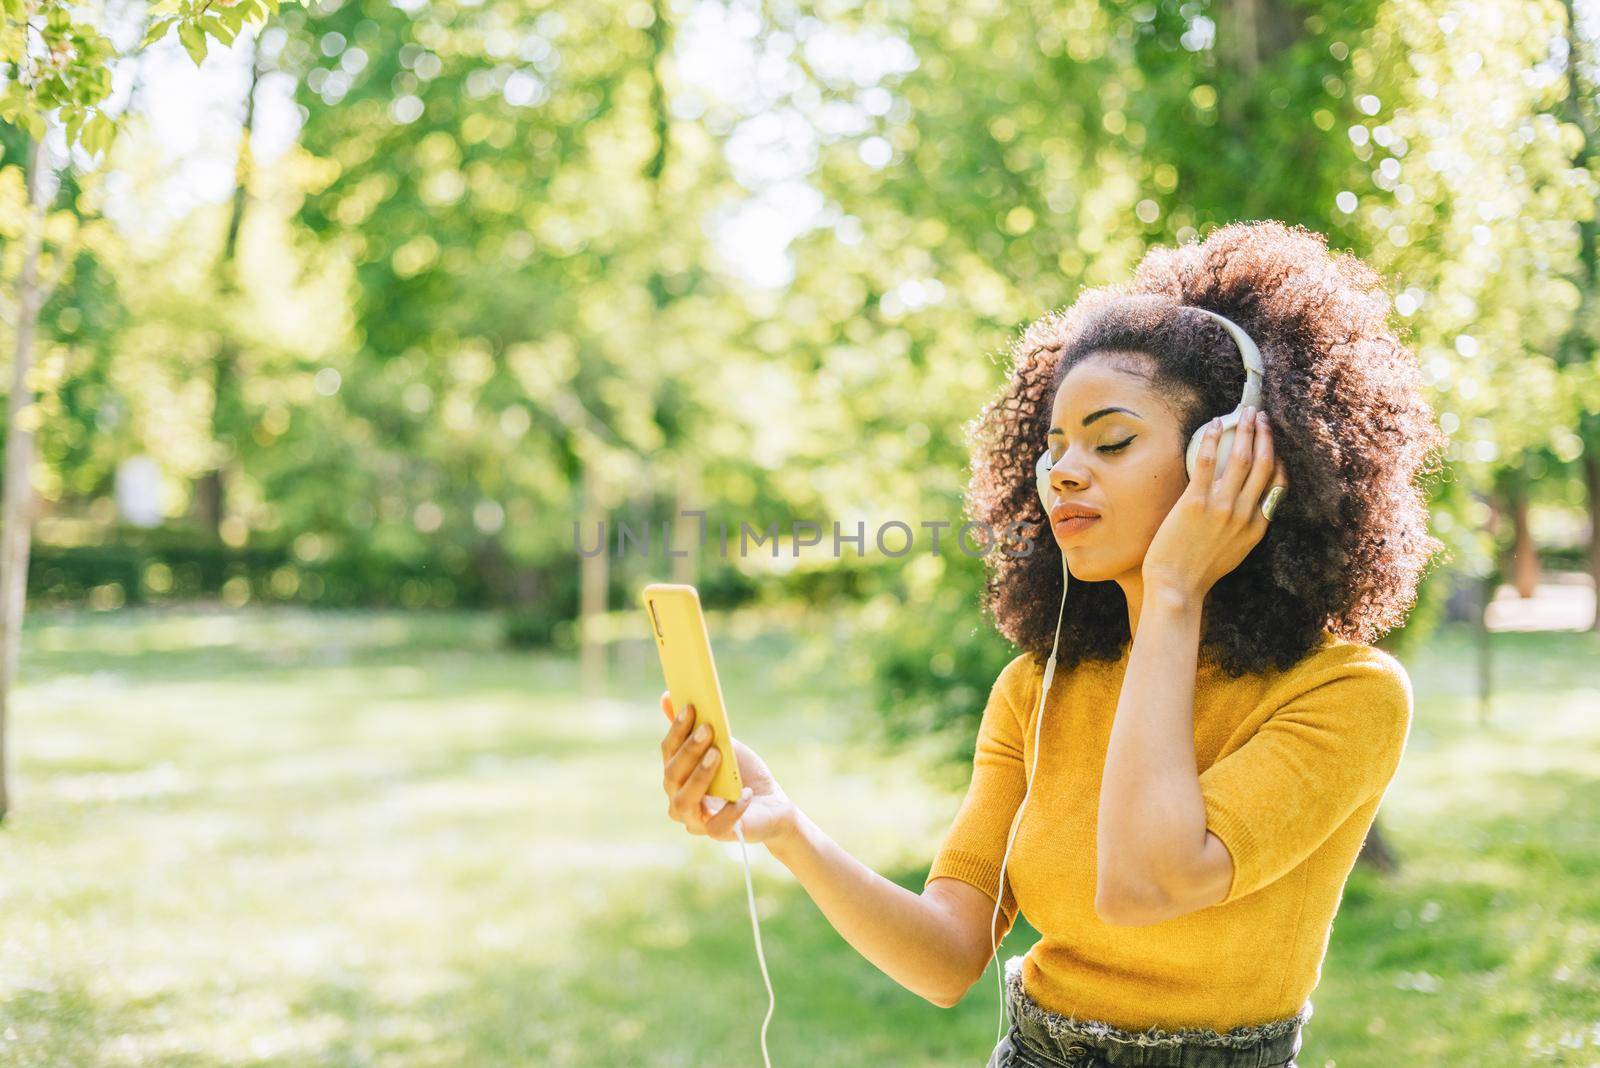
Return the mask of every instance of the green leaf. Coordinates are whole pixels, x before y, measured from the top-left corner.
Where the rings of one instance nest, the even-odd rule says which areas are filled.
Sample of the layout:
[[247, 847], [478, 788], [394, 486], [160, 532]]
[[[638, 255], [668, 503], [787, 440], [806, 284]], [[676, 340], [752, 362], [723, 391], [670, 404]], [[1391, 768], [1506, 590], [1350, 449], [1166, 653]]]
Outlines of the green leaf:
[[194, 22], [184, 22], [179, 25], [178, 33], [180, 41], [196, 65], [200, 65], [206, 57], [208, 47], [205, 34], [198, 24]]
[[200, 25], [203, 31], [216, 38], [225, 46], [232, 44], [238, 29], [229, 27], [221, 18], [214, 14], [208, 14], [201, 19]]
[[148, 29], [141, 46], [147, 48], [162, 39], [169, 31], [176, 20], [175, 18], [167, 17], [153, 20]]
[[26, 108], [28, 102], [25, 89], [13, 81], [0, 91], [0, 121], [15, 125], [19, 124], [19, 117]]
[[111, 145], [115, 131], [114, 121], [106, 113], [97, 111], [92, 114], [85, 124], [83, 139], [85, 147], [90, 151], [97, 154], [107, 150]]

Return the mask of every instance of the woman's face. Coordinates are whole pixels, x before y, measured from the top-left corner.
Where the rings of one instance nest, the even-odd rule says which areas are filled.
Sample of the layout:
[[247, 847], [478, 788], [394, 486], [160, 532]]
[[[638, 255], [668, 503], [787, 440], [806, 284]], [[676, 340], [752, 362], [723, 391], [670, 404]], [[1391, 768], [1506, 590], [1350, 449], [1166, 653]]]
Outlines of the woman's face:
[[[1149, 358], [1136, 352], [1093, 355], [1070, 369], [1053, 399], [1047, 442], [1053, 463], [1050, 475], [1050, 527], [1074, 577], [1084, 581], [1107, 581], [1138, 573], [1156, 531], [1187, 485], [1179, 418], [1150, 386], [1148, 376], [1135, 372], [1154, 368]], [[1076, 504], [1099, 514], [1093, 521], [1066, 524], [1059, 507]]]

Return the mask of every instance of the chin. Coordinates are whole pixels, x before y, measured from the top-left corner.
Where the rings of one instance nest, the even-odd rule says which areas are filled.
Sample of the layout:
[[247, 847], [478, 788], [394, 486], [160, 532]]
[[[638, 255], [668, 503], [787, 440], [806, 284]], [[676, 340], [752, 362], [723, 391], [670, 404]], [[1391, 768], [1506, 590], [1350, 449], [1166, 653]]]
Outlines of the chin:
[[1113, 581], [1129, 572], [1129, 564], [1125, 561], [1108, 561], [1089, 552], [1080, 544], [1072, 543], [1062, 547], [1058, 542], [1058, 548], [1064, 553], [1072, 580], [1080, 582], [1100, 582]]
[[1107, 569], [1097, 561], [1087, 558], [1079, 546], [1062, 547], [1066, 558], [1069, 572], [1073, 580], [1083, 582], [1098, 582], [1107, 580], [1117, 573]]

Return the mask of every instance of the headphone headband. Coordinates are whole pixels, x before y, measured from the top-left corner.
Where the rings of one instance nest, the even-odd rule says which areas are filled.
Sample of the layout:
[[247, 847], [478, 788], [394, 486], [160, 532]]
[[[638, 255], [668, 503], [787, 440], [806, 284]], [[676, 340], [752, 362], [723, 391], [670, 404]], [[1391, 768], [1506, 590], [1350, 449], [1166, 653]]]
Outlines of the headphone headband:
[[1244, 330], [1231, 320], [1219, 314], [1203, 308], [1184, 305], [1185, 309], [1197, 311], [1217, 321], [1230, 335], [1237, 345], [1246, 373], [1246, 381], [1239, 408], [1247, 406], [1260, 407], [1260, 398], [1264, 365], [1257, 345]]

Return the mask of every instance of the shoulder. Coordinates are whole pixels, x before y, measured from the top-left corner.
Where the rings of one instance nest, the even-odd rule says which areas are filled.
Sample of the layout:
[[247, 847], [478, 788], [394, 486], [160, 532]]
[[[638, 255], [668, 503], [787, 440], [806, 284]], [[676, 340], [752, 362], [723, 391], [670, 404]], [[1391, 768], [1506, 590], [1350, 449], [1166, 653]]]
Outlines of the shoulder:
[[1042, 681], [1043, 670], [1032, 654], [1023, 651], [1012, 659], [1000, 670], [993, 687], [993, 695], [1004, 699], [1006, 703], [1019, 710], [1028, 706], [1029, 699], [1037, 697]]
[[1275, 699], [1282, 705], [1325, 699], [1337, 701], [1355, 720], [1386, 732], [1392, 739], [1397, 733], [1402, 741], [1408, 731], [1414, 704], [1413, 686], [1404, 665], [1390, 653], [1371, 645], [1349, 641], [1324, 632], [1322, 644], [1299, 662], [1278, 674], [1274, 681]]
[[1335, 679], [1355, 680], [1366, 685], [1395, 692], [1411, 693], [1411, 684], [1408, 673], [1401, 662], [1389, 652], [1372, 645], [1349, 641], [1324, 632], [1323, 645], [1290, 670], [1300, 672], [1300, 680], [1319, 683]]
[[1001, 670], [996, 683], [1008, 686], [1024, 686], [1030, 683], [1039, 681], [1042, 675], [1042, 668], [1031, 653], [1023, 652], [1012, 658]]

